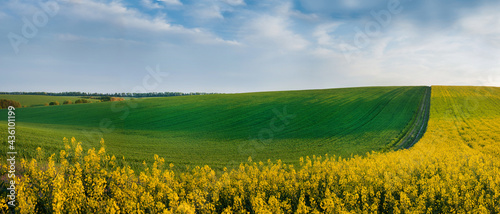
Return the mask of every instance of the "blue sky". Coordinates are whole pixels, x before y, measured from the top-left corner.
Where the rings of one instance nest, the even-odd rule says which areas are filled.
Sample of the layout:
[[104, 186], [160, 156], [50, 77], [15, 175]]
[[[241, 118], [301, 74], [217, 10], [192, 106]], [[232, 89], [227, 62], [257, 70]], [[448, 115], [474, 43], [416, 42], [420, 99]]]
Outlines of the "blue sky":
[[411, 85], [479, 85], [500, 86], [500, 2], [491, 0], [473, 1], [431, 0], [278, 0], [260, 1], [238, 0], [144, 0], [131, 1], [119, 0], [56, 0], [44, 1], [22, 0], [5, 0], [0, 3], [0, 91], [36, 91], [135, 92], [143, 91], [222, 92], [227, 93], [261, 91], [368, 86]]

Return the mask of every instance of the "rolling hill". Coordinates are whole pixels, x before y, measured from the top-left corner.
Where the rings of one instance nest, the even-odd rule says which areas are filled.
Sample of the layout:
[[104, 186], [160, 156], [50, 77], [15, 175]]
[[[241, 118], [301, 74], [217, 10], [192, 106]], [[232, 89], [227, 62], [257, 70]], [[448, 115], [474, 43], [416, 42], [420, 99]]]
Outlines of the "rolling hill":
[[[105, 139], [108, 152], [119, 156], [123, 155], [133, 165], [139, 165], [144, 160], [152, 161], [152, 154], [157, 154], [177, 165], [208, 165], [215, 168], [234, 167], [251, 156], [255, 160], [280, 159], [286, 163], [297, 163], [298, 157], [305, 156], [330, 154], [346, 157], [353, 155], [363, 155], [368, 152], [390, 150], [402, 145], [401, 139], [418, 139], [417, 133], [410, 132], [419, 124], [419, 128], [427, 122], [422, 119], [422, 106], [429, 105], [425, 95], [430, 93], [430, 87], [366, 87], [356, 88], [251, 93], [138, 99], [119, 102], [24, 108], [16, 109], [18, 147], [26, 157], [34, 156], [35, 149], [40, 146], [48, 153], [54, 153], [63, 148], [60, 140], [64, 137], [75, 137], [83, 143], [84, 148], [98, 147], [100, 138]], [[0, 110], [0, 115], [6, 115], [6, 110]], [[2, 144], [6, 144], [6, 137], [2, 137]]]
[[[500, 189], [500, 125], [500, 89], [493, 87], [463, 87], [433, 86], [431, 96], [423, 96], [422, 100], [432, 100], [428, 114], [416, 114], [412, 127], [429, 114], [428, 131], [412, 148], [357, 156], [347, 160], [328, 155], [323, 156], [301, 157], [297, 165], [284, 164], [280, 159], [260, 162], [250, 160], [242, 162], [238, 167], [217, 173], [209, 166], [196, 166], [187, 171], [179, 173], [162, 158], [155, 155], [153, 164], [147, 164], [137, 172], [126, 166], [116, 165], [117, 160], [107, 154], [105, 148], [93, 149], [83, 154], [80, 146], [73, 144], [60, 152], [58, 161], [47, 158], [22, 162], [24, 172], [19, 185], [19, 209], [27, 213], [42, 212], [52, 210], [68, 212], [118, 212], [135, 213], [139, 212], [168, 213], [339, 213], [499, 213]], [[0, 164], [0, 171], [7, 172], [7, 166]], [[403, 139], [414, 132], [408, 131]], [[6, 191], [0, 191], [0, 195], [7, 195]], [[419, 109], [425, 109], [425, 105], [420, 105]]]

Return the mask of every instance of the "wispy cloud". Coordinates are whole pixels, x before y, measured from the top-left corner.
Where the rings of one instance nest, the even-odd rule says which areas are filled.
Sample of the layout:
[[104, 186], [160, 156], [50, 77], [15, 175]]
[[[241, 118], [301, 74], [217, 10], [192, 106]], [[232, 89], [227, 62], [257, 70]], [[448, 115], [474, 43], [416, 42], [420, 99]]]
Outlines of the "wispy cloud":
[[[9, 77], [0, 79], [0, 90], [48, 90], [52, 91], [83, 90], [95, 88], [110, 91], [119, 91], [139, 79], [144, 66], [159, 64], [171, 73], [171, 80], [157, 90], [206, 91], [232, 92], [375, 85], [470, 84], [499, 84], [500, 74], [500, 17], [498, 13], [500, 5], [491, 0], [479, 1], [452, 0], [434, 1], [428, 0], [418, 1], [400, 0], [401, 13], [391, 15], [390, 23], [374, 29], [379, 32], [369, 35], [363, 47], [355, 44], [369, 23], [379, 23], [373, 13], [388, 9], [388, 1], [302, 0], [245, 1], [241, 0], [150, 0], [132, 1], [98, 0], [76, 1], [58, 1], [61, 10], [42, 28], [37, 28], [38, 34], [22, 47], [22, 51], [17, 55], [8, 48], [0, 49], [0, 58], [3, 69], [14, 71]], [[0, 3], [0, 31], [7, 33], [12, 32], [20, 35], [26, 20], [32, 22], [34, 14], [42, 10], [38, 4], [28, 0], [5, 0]], [[58, 86], [45, 84], [44, 75], [34, 75], [38, 72], [50, 72], [53, 76], [82, 78], [89, 75], [101, 75], [105, 78], [94, 82], [90, 79], [83, 85], [62, 84]], [[9, 39], [2, 39], [0, 43], [4, 47], [11, 47]], [[20, 84], [29, 80], [31, 84]]]
[[239, 5], [246, 5], [244, 0], [220, 0], [223, 2], [234, 6]]
[[182, 2], [179, 0], [158, 0], [156, 1], [162, 2], [167, 5], [182, 5]]
[[267, 48], [279, 50], [303, 50], [308, 46], [309, 42], [300, 35], [295, 33], [288, 28], [290, 24], [289, 24], [285, 18], [265, 15], [256, 18], [248, 23], [246, 28], [243, 31], [245, 40], [248, 44], [252, 44]]
[[458, 20], [457, 27], [470, 37], [478, 39], [484, 42], [497, 48], [500, 48], [500, 14], [497, 12], [500, 7], [491, 7], [487, 7], [479, 8], [468, 16], [465, 16]]
[[142, 5], [147, 8], [152, 9], [156, 9], [163, 8], [163, 6], [162, 6], [156, 2], [153, 2], [153, 0], [141, 0]]
[[[127, 39], [152, 39], [152, 41], [165, 40], [163, 39], [179, 42], [191, 42], [207, 44], [214, 43], [223, 43], [227, 41], [210, 32], [199, 28], [191, 28], [185, 27], [179, 24], [172, 24], [165, 20], [163, 16], [153, 16], [143, 13], [136, 9], [127, 8], [126, 6], [118, 2], [103, 3], [101, 2], [86, 1], [84, 2], [66, 4], [64, 10], [64, 15], [75, 21], [87, 24], [105, 27], [110, 31], [114, 31], [120, 34], [103, 32], [106, 35], [98, 35], [94, 32], [83, 32], [76, 28], [74, 34], [82, 33], [87, 36], [96, 36], [100, 37], [113, 36], [123, 37]], [[131, 32], [126, 34], [120, 33], [124, 30]], [[234, 44], [234, 41], [228, 41], [227, 44]]]

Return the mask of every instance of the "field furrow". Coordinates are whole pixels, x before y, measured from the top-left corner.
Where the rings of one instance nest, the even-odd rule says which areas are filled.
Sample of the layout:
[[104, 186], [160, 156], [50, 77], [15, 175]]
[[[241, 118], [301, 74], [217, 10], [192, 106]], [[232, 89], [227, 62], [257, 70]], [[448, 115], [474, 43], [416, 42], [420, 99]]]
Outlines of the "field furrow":
[[51, 154], [63, 148], [58, 141], [64, 137], [73, 136], [82, 141], [84, 148], [97, 147], [100, 138], [106, 139], [108, 151], [112, 154], [125, 156], [134, 167], [140, 167], [143, 160], [152, 161], [151, 153], [159, 154], [175, 164], [199, 165], [207, 164], [220, 169], [230, 162], [238, 163], [245, 160], [250, 156], [256, 160], [279, 159], [287, 163], [297, 163], [299, 157], [309, 155], [321, 155], [328, 154], [349, 157], [353, 155], [364, 155], [369, 152], [391, 150], [415, 122], [427, 87], [369, 87], [359, 88], [253, 93], [138, 99], [119, 102], [54, 106], [17, 109], [22, 154], [26, 157], [33, 157], [38, 146], [46, 147]]

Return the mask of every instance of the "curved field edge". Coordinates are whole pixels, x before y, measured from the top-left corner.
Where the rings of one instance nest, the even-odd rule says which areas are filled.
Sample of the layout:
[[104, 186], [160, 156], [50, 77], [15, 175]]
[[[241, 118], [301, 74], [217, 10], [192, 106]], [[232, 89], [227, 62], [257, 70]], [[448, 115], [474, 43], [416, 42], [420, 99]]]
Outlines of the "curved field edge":
[[[69, 148], [69, 153], [60, 152], [62, 157], [71, 161], [59, 168], [49, 164], [47, 170], [41, 171], [35, 161], [23, 163], [26, 170], [25, 179], [30, 178], [29, 182], [20, 182], [20, 210], [26, 213], [40, 211], [42, 206], [45, 210], [79, 213], [92, 212], [110, 212], [219, 213], [360, 213], [499, 213], [500, 189], [500, 145], [500, 125], [500, 89], [481, 87], [446, 87], [434, 86], [432, 92], [430, 118], [426, 134], [415, 146], [409, 149], [342, 160], [332, 157], [305, 157], [298, 166], [287, 165], [279, 161], [263, 163], [250, 161], [242, 164], [236, 169], [217, 175], [209, 166], [197, 167], [186, 173], [174, 173], [162, 158], [155, 157], [155, 163], [144, 169], [138, 176], [127, 167], [115, 167], [113, 158], [106, 155], [105, 149], [88, 151], [83, 159], [81, 151]], [[107, 163], [112, 167], [101, 170]]]
[[302, 156], [327, 154], [348, 157], [352, 155], [364, 155], [369, 152], [393, 150], [395, 145], [408, 131], [413, 125], [423, 96], [427, 87], [368, 87], [356, 88], [254, 93], [187, 97], [154, 98], [131, 101], [17, 109], [19, 148], [21, 154], [28, 158], [36, 156], [36, 147], [42, 147], [48, 154], [57, 153], [65, 147], [59, 141], [64, 137], [73, 136], [80, 140], [84, 149], [98, 147], [100, 138], [106, 139], [108, 153], [126, 157], [135, 170], [141, 167], [144, 160], [150, 162], [154, 161], [151, 154], [157, 154], [165, 158], [167, 162], [180, 166], [208, 165], [219, 170], [236, 167], [250, 156], [255, 160], [280, 159], [286, 163], [298, 164], [298, 158]]
[[402, 148], [408, 149], [416, 143], [422, 138], [426, 131], [430, 113], [431, 91], [431, 87], [428, 87], [425, 92], [419, 105], [420, 106], [418, 111], [415, 115], [410, 124], [405, 130], [408, 130], [404, 136], [400, 138], [400, 140], [396, 146], [396, 149], [404, 149]]

